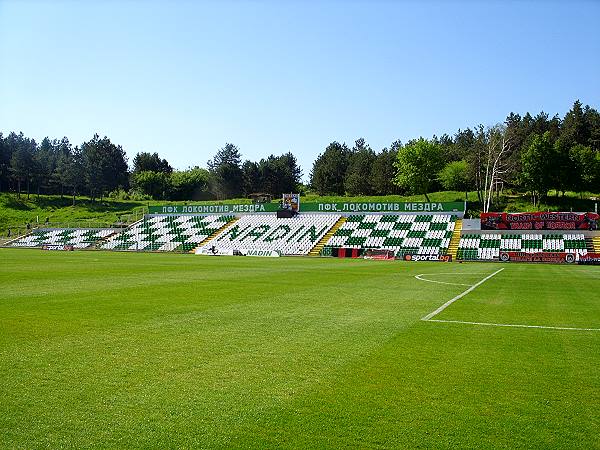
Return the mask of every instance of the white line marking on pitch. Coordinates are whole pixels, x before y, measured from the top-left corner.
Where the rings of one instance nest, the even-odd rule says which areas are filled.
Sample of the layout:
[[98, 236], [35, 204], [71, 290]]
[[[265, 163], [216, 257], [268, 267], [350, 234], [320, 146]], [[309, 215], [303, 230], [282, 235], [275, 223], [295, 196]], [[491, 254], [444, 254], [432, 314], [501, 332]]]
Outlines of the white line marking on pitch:
[[476, 322], [464, 321], [452, 320], [432, 319], [428, 319], [427, 321], [443, 323], [449, 323], [464, 324], [473, 325], [490, 326], [503, 327], [526, 328], [560, 330], [587, 331], [600, 331], [600, 328], [584, 328], [570, 327], [548, 326], [535, 325], [513, 324], [500, 324], [496, 323]]
[[[431, 313], [423, 317], [421, 320], [426, 321], [442, 323], [450, 323], [472, 325], [501, 327], [518, 328], [546, 329], [555, 330], [584, 331], [600, 331], [600, 328], [590, 328], [568, 327], [551, 326], [516, 324], [505, 324], [467, 321], [452, 320], [434, 319], [432, 318], [441, 312], [453, 303], [463, 297], [488, 280], [503, 270], [505, 269], [503, 268], [489, 275], [471, 287], [447, 302]], [[422, 281], [445, 284], [451, 284], [460, 285], [456, 283], [447, 283], [420, 278], [421, 276], [427, 274], [421, 274], [414, 277]], [[448, 273], [438, 273], [437, 275], [450, 274]], [[432, 276], [437, 274], [428, 274]]]
[[[427, 278], [420, 278], [424, 275], [457, 275], [458, 271], [453, 273], [420, 273], [419, 275], [415, 275], [416, 280], [425, 281], [429, 283], [448, 284], [452, 286], [472, 286], [472, 284], [460, 283], [449, 283], [445, 281], [428, 280]], [[484, 275], [481, 273], [472, 273], [460, 272], [460, 275]]]
[[504, 270], [504, 268], [502, 268], [489, 275], [470, 287], [466, 290], [445, 303], [434, 311], [428, 314], [421, 319], [423, 321], [427, 321], [443, 311], [445, 309], [453, 303], [466, 295], [471, 292], [476, 288], [497, 274]]

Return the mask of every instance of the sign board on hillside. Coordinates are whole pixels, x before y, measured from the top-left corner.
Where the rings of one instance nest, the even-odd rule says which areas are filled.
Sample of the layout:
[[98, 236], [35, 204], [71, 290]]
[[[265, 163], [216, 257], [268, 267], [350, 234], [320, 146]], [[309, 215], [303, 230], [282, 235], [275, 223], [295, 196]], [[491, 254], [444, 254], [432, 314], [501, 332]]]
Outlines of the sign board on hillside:
[[596, 230], [598, 227], [599, 215], [595, 213], [552, 212], [532, 212], [530, 213], [482, 213], [480, 217], [482, 230], [498, 229], [515, 230]]
[[424, 212], [465, 212], [465, 202], [330, 202], [328, 203], [303, 203], [302, 208], [302, 212], [337, 212], [346, 213], [350, 212], [363, 213], [379, 213], [386, 212], [401, 213]]
[[189, 205], [150, 206], [149, 205], [149, 214], [225, 214], [248, 213], [275, 212], [279, 209], [279, 205], [272, 203], [257, 203], [253, 204], [211, 204]]
[[[300, 212], [326, 212], [349, 213], [418, 213], [441, 212], [465, 212], [465, 202], [325, 202], [318, 203], [302, 203]], [[149, 214], [225, 214], [277, 212], [279, 205], [272, 203], [257, 203], [255, 204], [212, 204], [153, 206], [149, 207]]]

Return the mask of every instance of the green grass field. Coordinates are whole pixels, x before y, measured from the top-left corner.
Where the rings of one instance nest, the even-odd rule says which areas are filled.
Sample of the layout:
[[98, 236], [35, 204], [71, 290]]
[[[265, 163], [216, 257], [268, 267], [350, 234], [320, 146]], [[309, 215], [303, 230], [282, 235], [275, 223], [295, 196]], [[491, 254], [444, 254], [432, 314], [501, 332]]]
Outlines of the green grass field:
[[[584, 266], [414, 263], [302, 258], [271, 259], [95, 252], [51, 252], [0, 248], [0, 448], [173, 448], [214, 447], [489, 448], [600, 448], [600, 267]], [[507, 327], [421, 320], [425, 316], [500, 268], [504, 269], [433, 317], [437, 320], [595, 329], [589, 331]]]

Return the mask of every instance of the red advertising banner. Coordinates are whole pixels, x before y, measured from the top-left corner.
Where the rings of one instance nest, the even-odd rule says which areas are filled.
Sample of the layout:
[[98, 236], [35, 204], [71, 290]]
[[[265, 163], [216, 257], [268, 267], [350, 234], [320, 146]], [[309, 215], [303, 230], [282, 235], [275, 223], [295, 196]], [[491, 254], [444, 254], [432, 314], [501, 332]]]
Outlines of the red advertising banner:
[[596, 230], [600, 219], [600, 215], [593, 213], [551, 212], [535, 212], [533, 213], [481, 213], [480, 217], [482, 230]]
[[557, 263], [566, 263], [570, 264], [575, 262], [576, 258], [575, 254], [563, 252], [538, 252], [534, 253], [520, 252], [501, 252], [498, 259], [503, 262], [534, 262]]
[[380, 249], [367, 249], [364, 254], [364, 259], [379, 260], [395, 260], [395, 252], [390, 250]]

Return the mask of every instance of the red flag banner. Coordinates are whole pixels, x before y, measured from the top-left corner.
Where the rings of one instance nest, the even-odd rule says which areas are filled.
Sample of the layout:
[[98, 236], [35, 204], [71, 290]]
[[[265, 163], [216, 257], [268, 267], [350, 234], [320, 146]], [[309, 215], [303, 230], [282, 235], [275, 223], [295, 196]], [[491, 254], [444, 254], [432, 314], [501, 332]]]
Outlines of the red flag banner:
[[597, 230], [600, 215], [591, 212], [585, 213], [561, 212], [536, 212], [532, 213], [481, 213], [480, 217], [482, 230]]

